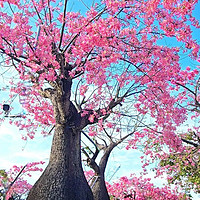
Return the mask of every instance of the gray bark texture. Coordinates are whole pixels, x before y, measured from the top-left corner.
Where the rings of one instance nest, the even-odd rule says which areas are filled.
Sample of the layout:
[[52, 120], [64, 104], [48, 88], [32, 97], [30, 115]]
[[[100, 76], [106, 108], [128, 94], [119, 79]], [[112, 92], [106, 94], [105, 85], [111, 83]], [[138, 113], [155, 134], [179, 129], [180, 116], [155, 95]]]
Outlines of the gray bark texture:
[[95, 171], [96, 179], [93, 179], [93, 183], [91, 184], [92, 188], [93, 196], [94, 196], [94, 200], [108, 200], [110, 199], [108, 193], [105, 182], [105, 171], [108, 161], [110, 154], [113, 149], [116, 145], [117, 144], [111, 143], [110, 145], [104, 148], [104, 151], [103, 156], [102, 156], [98, 165], [97, 164], [94, 159], [88, 161], [89, 166]]
[[50, 158], [50, 162], [44, 172], [39, 179], [35, 184], [31, 190], [28, 196], [27, 200], [93, 200], [93, 196], [91, 191], [88, 185], [84, 175], [81, 163], [80, 142], [80, 132], [74, 132], [72, 129], [65, 125], [57, 125], [55, 129]]
[[94, 196], [94, 200], [107, 200], [111, 199], [109, 197], [105, 183], [105, 179], [103, 174], [96, 177], [98, 178], [93, 180], [95, 181], [95, 182], [92, 188], [92, 191]]

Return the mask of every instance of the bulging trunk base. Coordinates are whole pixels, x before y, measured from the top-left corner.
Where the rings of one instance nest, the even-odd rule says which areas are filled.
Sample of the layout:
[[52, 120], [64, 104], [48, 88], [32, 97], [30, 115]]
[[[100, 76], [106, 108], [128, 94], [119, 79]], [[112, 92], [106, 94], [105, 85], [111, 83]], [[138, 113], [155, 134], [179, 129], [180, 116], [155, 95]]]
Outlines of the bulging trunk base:
[[93, 198], [91, 192], [88, 188], [87, 182], [86, 184], [84, 180], [86, 178], [82, 177], [81, 173], [77, 171], [77, 173], [75, 174], [71, 174], [66, 168], [61, 165], [61, 163], [57, 164], [56, 163], [54, 164], [49, 164], [43, 174], [33, 187], [29, 194], [27, 200], [93, 200]]
[[81, 159], [80, 133], [73, 130], [66, 125], [57, 125], [55, 128], [54, 138], [53, 139], [50, 158], [49, 164], [39, 179], [35, 184], [31, 190], [28, 196], [27, 200], [93, 200], [93, 195], [84, 175], [81, 163]]

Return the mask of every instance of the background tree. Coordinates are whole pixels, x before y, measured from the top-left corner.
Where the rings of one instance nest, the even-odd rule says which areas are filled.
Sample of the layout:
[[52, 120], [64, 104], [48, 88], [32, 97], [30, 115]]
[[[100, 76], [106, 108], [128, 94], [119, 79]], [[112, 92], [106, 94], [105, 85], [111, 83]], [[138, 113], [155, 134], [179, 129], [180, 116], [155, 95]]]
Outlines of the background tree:
[[[199, 75], [193, 77], [192, 79], [191, 76], [185, 77], [184, 84], [178, 82], [177, 85], [178, 85], [180, 94], [179, 97], [182, 97], [182, 101], [180, 102], [180, 106], [185, 107], [190, 117], [187, 124], [182, 128], [178, 132], [183, 142], [183, 147], [182, 151], [178, 152], [174, 151], [163, 151], [160, 163], [157, 169], [158, 170], [158, 174], [162, 174], [162, 172], [167, 172], [168, 178], [169, 183], [175, 183], [181, 185], [189, 194], [192, 188], [198, 193], [200, 192], [200, 181], [199, 177], [200, 171], [200, 144], [199, 121]], [[187, 67], [186, 71], [190, 71], [190, 67]]]
[[150, 181], [151, 180], [147, 178], [137, 177], [132, 175], [130, 178], [125, 177], [121, 177], [118, 182], [116, 182], [112, 185], [108, 184], [108, 190], [111, 195], [111, 199], [115, 200], [134, 199], [139, 199], [146, 200], [144, 199], [153, 200], [166, 199], [179, 200], [177, 199], [183, 200], [190, 199], [183, 193], [179, 193], [176, 188], [174, 189], [169, 188], [171, 187], [164, 186], [166, 187], [161, 187], [159, 188], [154, 186]]
[[[178, 188], [176, 186], [173, 190], [168, 186], [161, 187], [157, 187], [152, 183], [150, 178], [145, 178], [141, 176], [139, 177], [134, 174], [131, 174], [130, 177], [122, 176], [124, 177], [119, 178], [119, 180], [115, 181], [111, 184], [111, 183], [106, 182], [106, 185], [108, 190], [109, 196], [111, 200], [134, 199], [143, 199], [141, 200], [150, 199], [154, 200], [163, 199], [172, 199], [176, 200], [178, 199], [182, 200], [191, 199], [186, 194], [179, 192]], [[91, 181], [94, 176], [94, 173], [92, 170], [85, 172], [86, 178]]]
[[[176, 82], [182, 83], [183, 75], [180, 63], [180, 56], [182, 52], [182, 45], [185, 45], [184, 51], [189, 51], [191, 59], [198, 60], [199, 44], [193, 39], [191, 27], [199, 28], [198, 21], [191, 15], [197, 1], [119, 1], [106, 0], [94, 5], [84, 15], [74, 12], [67, 12], [67, 0], [59, 4], [55, 1], [46, 0], [16, 1], [1, 1], [1, 9], [0, 16], [1, 42], [0, 51], [7, 66], [14, 67], [20, 79], [13, 79], [11, 93], [23, 97], [24, 102], [23, 106], [29, 114], [14, 122], [21, 129], [27, 129], [27, 136], [33, 139], [37, 126], [49, 127], [49, 131], [42, 133], [47, 134], [55, 128], [49, 164], [40, 178], [33, 187], [27, 200], [36, 199], [89, 199], [93, 199], [92, 193], [84, 176], [81, 164], [81, 133], [83, 129], [88, 130], [89, 137], [104, 140], [104, 134], [107, 138], [105, 142], [109, 141], [106, 152], [111, 150], [134, 133], [134, 137], [129, 142], [129, 146], [134, 146], [139, 139], [145, 138], [173, 148], [178, 152], [182, 150], [181, 139], [176, 133], [176, 129], [186, 118], [186, 109], [177, 105], [177, 97], [173, 93], [177, 86]], [[169, 47], [159, 43], [166, 38], [173, 38], [177, 45]], [[150, 116], [156, 125], [153, 129], [149, 126], [148, 117], [144, 123], [141, 119]], [[193, 77], [200, 72], [196, 71], [186, 71], [184, 75]], [[104, 154], [103, 173], [109, 154]], [[147, 127], [136, 132], [137, 124]], [[107, 131], [108, 128], [113, 128], [113, 133]], [[90, 164], [95, 155], [88, 160]], [[102, 144], [97, 141], [94, 145]], [[133, 107], [138, 113], [133, 112]], [[145, 149], [147, 154], [149, 149]], [[128, 124], [133, 123], [132, 127]]]
[[39, 168], [38, 165], [43, 164], [45, 163], [43, 162], [36, 162], [34, 163], [28, 163], [27, 165], [18, 167], [16, 165], [12, 167], [9, 171], [4, 170], [0, 170], [0, 197], [4, 200], [19, 200], [26, 199], [27, 196], [32, 186], [32, 185], [27, 182], [27, 180], [25, 180], [25, 176], [27, 176], [31, 177], [33, 172], [36, 171], [42, 171], [42, 168]]

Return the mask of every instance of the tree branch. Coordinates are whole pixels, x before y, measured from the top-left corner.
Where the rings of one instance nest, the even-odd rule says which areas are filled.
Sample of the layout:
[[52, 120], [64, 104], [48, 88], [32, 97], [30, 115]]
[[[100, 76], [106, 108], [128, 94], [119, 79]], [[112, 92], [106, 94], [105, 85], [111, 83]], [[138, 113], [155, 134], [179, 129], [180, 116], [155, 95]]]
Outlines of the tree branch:
[[83, 131], [81, 131], [88, 140], [94, 145], [95, 149], [95, 153], [94, 153], [92, 158], [90, 159], [95, 160], [96, 159], [99, 153], [98, 147], [97, 146], [91, 138]]
[[183, 138], [181, 138], [182, 141], [195, 147], [198, 147], [200, 145], [198, 144], [193, 142], [185, 139]]
[[52, 21], [51, 16], [50, 1], [48, 0], [48, 4], [49, 14], [49, 19], [50, 25]]
[[63, 17], [63, 22], [61, 31], [60, 42], [59, 41], [58, 49], [62, 50], [61, 49], [62, 41], [63, 40], [64, 30], [66, 22], [66, 16], [67, 4], [68, 0], [65, 0], [64, 6]]
[[[8, 56], [14, 60], [20, 63], [21, 62], [23, 61], [21, 60], [15, 56], [11, 53], [7, 53], [3, 48], [0, 48], [1, 52], [2, 53]], [[27, 59], [26, 56], [25, 59]], [[23, 56], [22, 58], [24, 58]]]
[[180, 84], [181, 83], [176, 82], [176, 84], [184, 88], [190, 92], [196, 97], [196, 93], [184, 85]]

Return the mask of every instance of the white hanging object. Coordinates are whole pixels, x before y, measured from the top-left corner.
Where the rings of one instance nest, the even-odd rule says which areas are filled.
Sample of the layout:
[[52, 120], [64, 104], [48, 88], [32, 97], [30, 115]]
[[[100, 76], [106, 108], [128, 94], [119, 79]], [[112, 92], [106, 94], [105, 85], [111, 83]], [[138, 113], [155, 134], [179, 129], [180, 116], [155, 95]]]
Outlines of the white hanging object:
[[39, 25], [37, 30], [37, 34], [35, 42], [35, 50], [38, 44], [38, 41], [41, 29], [41, 26]]

